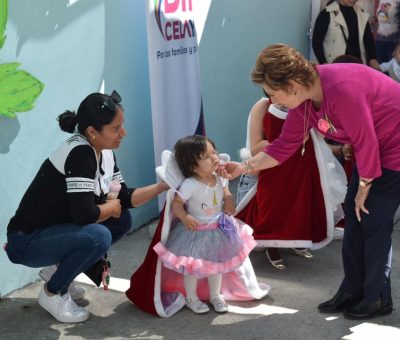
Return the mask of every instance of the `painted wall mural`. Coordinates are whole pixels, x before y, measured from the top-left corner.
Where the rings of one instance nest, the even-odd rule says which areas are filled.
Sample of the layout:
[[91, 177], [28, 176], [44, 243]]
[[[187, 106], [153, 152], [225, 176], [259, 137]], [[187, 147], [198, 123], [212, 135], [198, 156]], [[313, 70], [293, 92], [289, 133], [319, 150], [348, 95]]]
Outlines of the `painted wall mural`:
[[[42, 91], [44, 86], [39, 80], [26, 71], [18, 69], [21, 64], [14, 62], [16, 63], [8, 63], [0, 64], [0, 117], [6, 117], [15, 118], [17, 112], [23, 112], [31, 110], [34, 106], [34, 103]], [[5, 34], [8, 14], [8, 0], [0, 0], [0, 49], [2, 48], [5, 42], [6, 38]]]

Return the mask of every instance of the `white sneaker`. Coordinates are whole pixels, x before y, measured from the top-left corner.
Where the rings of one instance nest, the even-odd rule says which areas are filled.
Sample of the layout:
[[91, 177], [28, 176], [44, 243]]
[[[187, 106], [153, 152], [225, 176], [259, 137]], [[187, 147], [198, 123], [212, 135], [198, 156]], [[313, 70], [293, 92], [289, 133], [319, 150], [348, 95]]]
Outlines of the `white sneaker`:
[[219, 313], [224, 313], [228, 312], [228, 305], [225, 301], [222, 296], [218, 296], [211, 299], [210, 301], [213, 306], [215, 311]]
[[85, 321], [89, 318], [90, 314], [86, 309], [75, 304], [68, 292], [62, 296], [58, 295], [48, 296], [45, 291], [45, 285], [43, 285], [39, 294], [38, 301], [41, 307], [48, 311], [54, 318], [61, 322], [66, 323], [82, 322]]
[[[75, 300], [79, 300], [84, 298], [85, 294], [86, 291], [84, 287], [80, 286], [77, 285], [75, 281], [74, 281], [69, 285], [68, 290], [69, 294], [70, 294], [72, 299]], [[54, 273], [57, 269], [56, 265], [46, 267], [42, 268], [39, 272], [39, 276], [46, 282], [48, 282], [51, 278]]]
[[187, 307], [193, 311], [194, 313], [199, 314], [205, 313], [209, 311], [209, 307], [204, 303], [200, 300], [198, 298], [196, 299], [187, 298], [186, 301], [186, 307]]

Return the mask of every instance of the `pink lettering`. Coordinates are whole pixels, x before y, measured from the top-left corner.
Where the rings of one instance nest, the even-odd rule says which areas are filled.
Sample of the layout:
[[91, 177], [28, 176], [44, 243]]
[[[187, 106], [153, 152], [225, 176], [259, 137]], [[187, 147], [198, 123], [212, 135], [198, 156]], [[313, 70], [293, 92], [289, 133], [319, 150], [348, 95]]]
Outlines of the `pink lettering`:
[[170, 0], [165, 0], [165, 13], [173, 13], [178, 9], [180, 0], [172, 0], [170, 3]]
[[165, 0], [165, 13], [173, 13], [177, 11], [180, 3], [181, 1], [182, 11], [184, 12], [186, 11], [187, 3], [189, 8], [188, 11], [192, 11], [192, 0]]
[[[186, 0], [182, 0], [182, 11], [185, 12], [186, 10]], [[192, 0], [187, 0], [189, 4], [189, 11], [192, 11]]]

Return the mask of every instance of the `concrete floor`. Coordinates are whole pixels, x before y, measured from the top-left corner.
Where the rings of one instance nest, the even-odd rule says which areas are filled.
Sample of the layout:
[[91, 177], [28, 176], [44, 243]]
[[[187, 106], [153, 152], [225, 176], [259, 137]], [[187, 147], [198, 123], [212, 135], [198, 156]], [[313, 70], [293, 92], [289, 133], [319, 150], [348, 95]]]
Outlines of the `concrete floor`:
[[[60, 324], [38, 305], [37, 296], [42, 282], [39, 281], [19, 290], [0, 300], [0, 339], [7, 339], [253, 339], [300, 339], [304, 340], [357, 339], [400, 339], [400, 313], [398, 308], [390, 315], [363, 322], [344, 319], [341, 315], [324, 315], [317, 312], [316, 305], [334, 295], [342, 278], [341, 249], [341, 241], [334, 241], [323, 249], [314, 252], [314, 259], [301, 258], [287, 251], [282, 252], [288, 268], [283, 271], [274, 270], [269, 264], [263, 252], [253, 252], [250, 256], [257, 275], [260, 281], [269, 283], [272, 287], [270, 295], [260, 301], [236, 303], [230, 303], [230, 313], [220, 315], [212, 311], [204, 315], [196, 315], [185, 308], [169, 319], [162, 319], [142, 312], [126, 298], [124, 292], [128, 288], [130, 275], [141, 263], [146, 252], [150, 239], [147, 226], [127, 236], [113, 247], [109, 252], [113, 267], [112, 272], [111, 290], [106, 291], [85, 283], [87, 290], [87, 297], [79, 303], [85, 306], [93, 313], [87, 322], [80, 324]], [[392, 291], [395, 306], [400, 306], [400, 250], [397, 246], [400, 242], [400, 224], [398, 221], [393, 236], [394, 253], [393, 260]], [[78, 278], [85, 281], [84, 276]]]

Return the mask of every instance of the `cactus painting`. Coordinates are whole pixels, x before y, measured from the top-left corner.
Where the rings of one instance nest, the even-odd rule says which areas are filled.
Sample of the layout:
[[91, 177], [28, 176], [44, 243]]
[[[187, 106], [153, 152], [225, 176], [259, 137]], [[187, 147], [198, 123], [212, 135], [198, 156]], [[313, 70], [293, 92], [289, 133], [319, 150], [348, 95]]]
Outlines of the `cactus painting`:
[[[0, 64], [0, 117], [16, 117], [16, 113], [27, 111], [32, 109], [36, 100], [45, 86], [40, 81], [26, 71], [18, 69], [20, 65], [19, 63], [6, 63], [4, 64]], [[6, 39], [5, 31], [6, 29], [8, 9], [8, 0], [0, 0], [0, 50], [2, 47]]]

